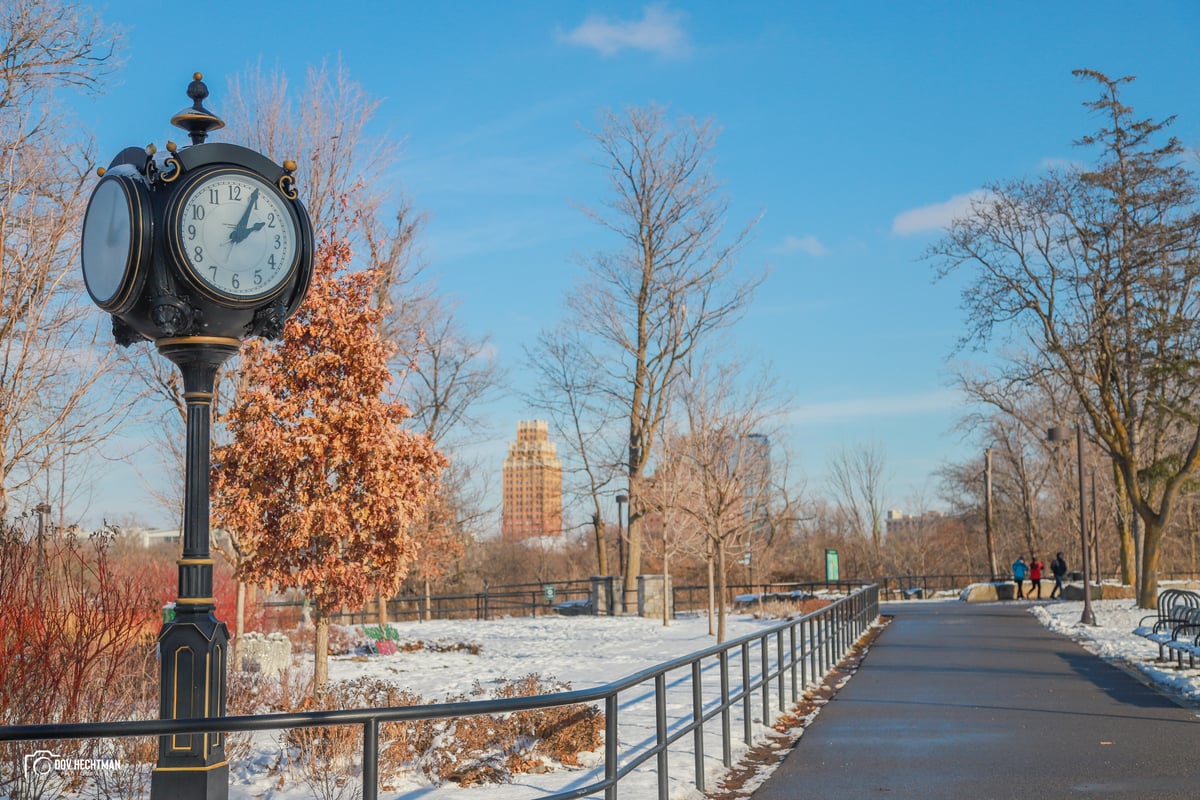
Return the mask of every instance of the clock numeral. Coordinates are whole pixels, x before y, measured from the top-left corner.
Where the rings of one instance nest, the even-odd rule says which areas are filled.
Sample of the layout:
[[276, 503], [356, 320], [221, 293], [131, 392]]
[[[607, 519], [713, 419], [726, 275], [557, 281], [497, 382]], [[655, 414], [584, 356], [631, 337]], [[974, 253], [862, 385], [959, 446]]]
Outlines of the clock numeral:
[[215, 282], [217, 277], [218, 267], [214, 265], [208, 267], [212, 274], [212, 281]]
[[205, 219], [205, 213], [204, 206], [195, 203], [192, 207], [192, 219], [198, 221]]
[[231, 279], [231, 284], [232, 288], [236, 290], [240, 288], [240, 282], [238, 274], [234, 273]]
[[276, 250], [280, 249], [282, 245], [281, 236], [276, 234], [274, 238], [274, 247]]
[[229, 184], [229, 199], [235, 201], [240, 200], [242, 192], [242, 186], [237, 184]]
[[275, 222], [276, 218], [274, 213], [268, 213], [268, 219], [267, 228], [275, 228], [276, 226]]
[[196, 246], [193, 252], [193, 256], [192, 261], [198, 264], [204, 261], [203, 247], [202, 246]]
[[219, 205], [220, 199], [219, 192], [219, 188], [214, 186], [209, 188], [209, 205]]
[[187, 231], [189, 240], [195, 240], [197, 232], [195, 224], [188, 224]]
[[254, 282], [256, 286], [263, 283], [262, 270], [254, 270]]
[[271, 267], [274, 268], [276, 267], [276, 258], [275, 254], [271, 254], [267, 260]]

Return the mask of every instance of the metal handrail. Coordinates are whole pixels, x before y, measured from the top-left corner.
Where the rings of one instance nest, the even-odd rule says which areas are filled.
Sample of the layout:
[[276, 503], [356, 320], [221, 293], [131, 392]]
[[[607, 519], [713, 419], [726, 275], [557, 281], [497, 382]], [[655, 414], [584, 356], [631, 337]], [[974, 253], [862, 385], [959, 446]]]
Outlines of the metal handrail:
[[[740, 703], [743, 707], [745, 744], [752, 744], [751, 710], [755, 693], [761, 692], [762, 724], [769, 724], [772, 685], [776, 682], [779, 709], [786, 705], [785, 679], [790, 685], [791, 703], [797, 702], [802, 690], [825, 675], [879, 616], [879, 587], [870, 584], [812, 613], [660, 664], [599, 687], [535, 696], [370, 709], [353, 709], [187, 719], [143, 720], [113, 722], [0, 726], [0, 741], [38, 741], [109, 738], [214, 732], [235, 732], [348, 725], [363, 725], [363, 800], [377, 800], [379, 724], [501, 714], [585, 703], [605, 704], [605, 744], [603, 778], [579, 787], [545, 796], [542, 800], [565, 800], [604, 793], [605, 800], [616, 800], [619, 781], [653, 757], [657, 759], [658, 797], [667, 800], [669, 780], [667, 754], [670, 745], [689, 734], [693, 734], [696, 786], [704, 792], [704, 723], [721, 716], [723, 764], [732, 767], [730, 709]], [[618, 733], [619, 694], [652, 681], [656, 713], [655, 745], [621, 763]], [[667, 724], [665, 706], [668, 672], [689, 668], [693, 697], [691, 720], [672, 732]], [[721, 681], [721, 701], [705, 711], [701, 686], [703, 660], [716, 657]], [[729, 687], [729, 652], [739, 650], [743, 685], [735, 692]], [[751, 648], [756, 643], [760, 650], [761, 671], [755, 680], [750, 676]], [[775, 663], [772, 669], [768, 645], [775, 638]]]

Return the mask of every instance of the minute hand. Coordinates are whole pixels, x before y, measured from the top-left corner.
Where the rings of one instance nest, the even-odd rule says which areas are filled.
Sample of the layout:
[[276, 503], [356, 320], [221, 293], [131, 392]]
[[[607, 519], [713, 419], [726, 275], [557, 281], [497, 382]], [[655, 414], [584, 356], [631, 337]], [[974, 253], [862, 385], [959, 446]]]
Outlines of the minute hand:
[[249, 235], [250, 231], [248, 227], [249, 218], [256, 204], [260, 192], [259, 188], [255, 188], [249, 198], [245, 209], [241, 217], [231, 232], [229, 237], [232, 243], [236, 244], [244, 240]]

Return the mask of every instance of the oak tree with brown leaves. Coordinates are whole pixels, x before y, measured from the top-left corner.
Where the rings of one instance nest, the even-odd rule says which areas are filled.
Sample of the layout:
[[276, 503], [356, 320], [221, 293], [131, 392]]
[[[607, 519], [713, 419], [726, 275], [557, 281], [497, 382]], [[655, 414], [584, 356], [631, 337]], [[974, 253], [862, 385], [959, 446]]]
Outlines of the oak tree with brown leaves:
[[288, 322], [280, 343], [250, 342], [243, 348], [243, 388], [225, 420], [231, 443], [213, 450], [213, 511], [217, 524], [240, 531], [245, 552], [238, 569], [241, 580], [303, 590], [316, 614], [314, 687], [320, 688], [327, 679], [328, 615], [344, 606], [362, 607], [372, 596], [394, 594], [419, 553], [411, 524], [437, 488], [446, 460], [429, 437], [402, 427], [411, 412], [402, 402], [388, 399], [390, 347], [378, 335], [379, 308], [370, 303], [378, 273], [375, 269], [349, 272], [350, 245], [336, 233], [323, 237], [318, 247], [313, 285], [303, 308]]

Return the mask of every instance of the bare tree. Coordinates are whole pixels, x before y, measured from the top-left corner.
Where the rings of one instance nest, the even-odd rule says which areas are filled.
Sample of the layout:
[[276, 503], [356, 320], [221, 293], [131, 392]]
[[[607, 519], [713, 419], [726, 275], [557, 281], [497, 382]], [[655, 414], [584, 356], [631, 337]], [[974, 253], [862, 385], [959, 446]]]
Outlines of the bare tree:
[[985, 344], [998, 329], [1029, 343], [1029, 357], [1005, 358], [996, 380], [1012, 383], [1051, 374], [1072, 400], [1061, 412], [1093, 433], [1113, 462], [1132, 512], [1127, 522], [1145, 528], [1128, 536], [1141, 556], [1136, 578], [1139, 605], [1150, 608], [1156, 603], [1159, 548], [1178, 498], [1200, 462], [1200, 390], [1195, 352], [1200, 351], [1200, 304], [1196, 287], [1200, 274], [1200, 211], [1197, 207], [1197, 182], [1178, 140], [1165, 133], [1172, 120], [1137, 119], [1119, 95], [1132, 78], [1113, 79], [1092, 70], [1075, 73], [1099, 86], [1100, 96], [1086, 105], [1102, 119], [1099, 130], [1078, 142], [1099, 152], [1095, 168], [1067, 167], [1037, 179], [994, 184], [929, 252], [944, 274], [964, 269], [972, 275], [962, 296], [969, 323], [967, 342]]
[[59, 109], [54, 100], [61, 89], [95, 91], [115, 65], [114, 52], [119, 40], [88, 7], [74, 3], [10, 0], [0, 8], [0, 387], [0, 520], [9, 515], [11, 493], [29, 492], [52, 471], [59, 473], [78, 456], [93, 452], [123, 421], [125, 402], [118, 391], [96, 391], [112, 365], [109, 349], [99, 341], [102, 316], [91, 308], [77, 276], [77, 253], [94, 152], [88, 138]]
[[882, 566], [882, 549], [885, 530], [886, 496], [886, 456], [881, 443], [861, 445], [855, 450], [842, 449], [829, 463], [829, 479], [838, 508], [856, 532], [868, 538], [874, 550], [876, 562], [872, 567], [877, 570]]
[[668, 414], [671, 390], [688, 358], [712, 333], [736, 322], [762, 277], [743, 280], [734, 277], [735, 260], [754, 222], [726, 239], [723, 229], [728, 206], [711, 172], [716, 135], [713, 123], [684, 118], [673, 124], [659, 105], [604, 113], [599, 129], [590, 133], [599, 153], [599, 166], [608, 173], [612, 197], [604, 209], [584, 210], [594, 221], [614, 235], [619, 244], [614, 250], [596, 254], [587, 262], [588, 279], [568, 296], [567, 305], [581, 333], [579, 343], [599, 356], [605, 392], [625, 410], [627, 451], [623, 458], [629, 493], [629, 550], [625, 574], [626, 604], [635, 601], [635, 579], [641, 568], [644, 504], [641, 483]]
[[565, 323], [556, 329], [541, 332], [534, 348], [526, 350], [526, 362], [539, 378], [534, 393], [524, 399], [528, 404], [547, 415], [552, 425], [566, 438], [566, 474], [571, 483], [567, 491], [590, 505], [590, 519], [597, 555], [597, 575], [610, 575], [603, 496], [618, 479], [620, 471], [619, 442], [613, 432], [620, 419], [620, 409], [615, 406], [602, 380], [602, 370], [590, 351], [579, 341], [577, 328]]
[[779, 409], [771, 402], [771, 384], [765, 379], [749, 380], [736, 365], [707, 365], [681, 375], [677, 389], [677, 401], [687, 429], [663, 443], [663, 458], [653, 481], [675, 486], [666, 494], [677, 510], [693, 521], [707, 537], [716, 575], [717, 641], [725, 641], [727, 578], [728, 563], [738, 546], [756, 535], [764, 536], [770, 525], [765, 512], [771, 485], [764, 463], [768, 456], [763, 447], [770, 442], [770, 426]]

